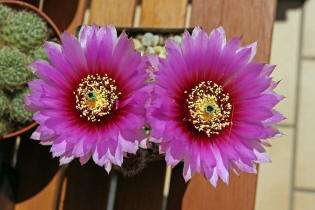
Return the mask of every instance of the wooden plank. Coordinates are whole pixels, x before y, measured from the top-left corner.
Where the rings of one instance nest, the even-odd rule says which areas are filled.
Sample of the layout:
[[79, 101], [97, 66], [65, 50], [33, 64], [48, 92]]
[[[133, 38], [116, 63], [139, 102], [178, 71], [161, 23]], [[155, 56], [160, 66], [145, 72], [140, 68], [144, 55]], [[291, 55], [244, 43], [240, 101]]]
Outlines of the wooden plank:
[[257, 176], [244, 173], [241, 173], [239, 177], [235, 175], [231, 176], [229, 185], [227, 185], [220, 180], [216, 188], [214, 188], [201, 174], [196, 174], [193, 178], [189, 183], [183, 199], [183, 210], [219, 210], [223, 209], [230, 210], [253, 210], [255, 205], [255, 200], [256, 182]]
[[[192, 12], [190, 26], [198, 25], [204, 27], [209, 33], [214, 27], [223, 26], [227, 34], [227, 39], [236, 36], [242, 36], [242, 44], [248, 44], [254, 41], [258, 40], [258, 48], [255, 60], [262, 62], [268, 62], [270, 54], [271, 40], [274, 19], [276, 6], [276, 0], [242, 0], [238, 1], [230, 0], [193, 0], [192, 5]], [[232, 172], [230, 179], [230, 184], [227, 186], [220, 181], [216, 189], [200, 175], [195, 175], [189, 184], [185, 193], [183, 203], [183, 210], [203, 210], [214, 209], [212, 210], [222, 209], [245, 210], [254, 209], [257, 175], [242, 173], [239, 178]]]
[[91, 160], [83, 166], [81, 166], [78, 160], [74, 160], [68, 167], [66, 171], [66, 186], [64, 200], [61, 200], [61, 205], [63, 210], [85, 210], [89, 209], [98, 210], [102, 210], [106, 209], [107, 203], [109, 183], [110, 178], [104, 168], [98, 166]]
[[163, 186], [165, 169], [165, 165], [164, 161], [157, 161], [152, 163], [151, 163], [139, 174], [133, 177], [126, 177], [122, 175], [119, 175], [118, 180], [117, 190], [114, 208], [116, 210], [161, 210], [163, 193]]
[[219, 26], [223, 26], [227, 34], [227, 38], [238, 36], [242, 37], [242, 44], [247, 44], [258, 40], [258, 45], [257, 54], [255, 58], [256, 61], [264, 62], [268, 62], [270, 54], [273, 24], [276, 10], [276, 0], [241, 0], [237, 1], [231, 0], [193, 0], [192, 5], [192, 11], [190, 25], [194, 26], [198, 25], [204, 27], [208, 32], [212, 29]]
[[[76, 30], [77, 26], [82, 24], [83, 23], [85, 14], [86, 8], [88, 4], [88, 0], [79, 0], [78, 6], [75, 14], [70, 24], [67, 28], [66, 31], [72, 33], [72, 34], [76, 34]], [[63, 2], [65, 2], [64, 0]]]
[[68, 1], [61, 0], [57, 0], [49, 1], [51, 0], [46, 0], [44, 4], [43, 11], [54, 21], [61, 32], [66, 31], [75, 34], [76, 27], [81, 24], [82, 24], [88, 0], [66, 0]]
[[137, 0], [127, 0], [129, 1], [123, 0], [93, 0], [92, 2], [91, 0], [90, 14], [90, 18], [89, 22], [90, 24], [94, 23], [100, 25], [104, 25], [113, 24], [116, 26], [132, 26]]
[[18, 154], [17, 166], [16, 167], [19, 173], [19, 185], [15, 210], [32, 210], [36, 209], [55, 210], [55, 202], [57, 197], [58, 191], [58, 186], [60, 181], [59, 164], [57, 159], [52, 159], [51, 155], [49, 151], [50, 147], [40, 145], [38, 141], [28, 139], [28, 136], [23, 136]]
[[140, 26], [145, 27], [184, 27], [185, 21], [186, 11], [188, 0], [142, 0], [142, 11], [141, 15]]
[[3, 140], [0, 139], [0, 209], [3, 210], [13, 210], [14, 208], [14, 201], [7, 192], [7, 187], [5, 183], [5, 177], [6, 173], [5, 164], [8, 166], [11, 164], [14, 147], [14, 142], [15, 142], [13, 138], [9, 139]]
[[170, 186], [170, 189], [167, 202], [167, 209], [170, 210], [181, 210], [182, 208], [182, 199], [184, 195], [185, 190], [187, 186], [187, 185], [183, 177], [183, 163], [181, 163], [172, 169], [172, 174]]

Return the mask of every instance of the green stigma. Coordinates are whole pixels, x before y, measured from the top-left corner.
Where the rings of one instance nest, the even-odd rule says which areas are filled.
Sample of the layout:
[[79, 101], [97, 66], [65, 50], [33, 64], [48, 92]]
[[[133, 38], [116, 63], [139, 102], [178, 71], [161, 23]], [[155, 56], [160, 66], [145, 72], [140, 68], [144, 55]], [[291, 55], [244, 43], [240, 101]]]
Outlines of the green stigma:
[[86, 99], [90, 101], [94, 101], [96, 98], [96, 93], [93, 91], [89, 91], [86, 95]]
[[207, 104], [206, 104], [204, 108], [204, 110], [207, 114], [211, 115], [214, 111], [215, 109], [213, 105]]

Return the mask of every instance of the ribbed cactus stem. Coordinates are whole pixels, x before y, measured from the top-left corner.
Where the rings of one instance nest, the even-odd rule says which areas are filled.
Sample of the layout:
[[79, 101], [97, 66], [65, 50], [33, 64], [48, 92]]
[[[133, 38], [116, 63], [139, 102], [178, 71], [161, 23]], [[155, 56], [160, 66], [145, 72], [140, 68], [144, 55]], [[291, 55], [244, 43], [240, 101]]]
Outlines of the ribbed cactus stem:
[[5, 43], [5, 44], [18, 49], [23, 52], [28, 52], [35, 49], [40, 46], [42, 46], [44, 42], [48, 36], [48, 30], [46, 22], [40, 17], [36, 14], [30, 11], [22, 10], [24, 11], [20, 11], [10, 12], [3, 26], [0, 34], [1, 38]]
[[29, 111], [24, 108], [24, 98], [28, 93], [29, 95], [30, 91], [29, 89], [25, 89], [25, 90], [19, 93], [12, 99], [9, 109], [9, 113], [10, 121], [15, 122], [13, 123], [25, 124], [29, 123], [32, 121], [32, 117], [33, 113]]
[[28, 63], [32, 63], [32, 61], [37, 60], [39, 59], [48, 61], [48, 58], [44, 47], [42, 46], [39, 47], [32, 51], [28, 57]]
[[0, 118], [4, 116], [6, 113], [8, 109], [9, 101], [9, 100], [5, 93], [0, 88]]
[[0, 87], [5, 90], [12, 92], [23, 89], [25, 88], [28, 81], [32, 78], [33, 74], [27, 66], [27, 62], [26, 57], [23, 53], [19, 52], [17, 49], [13, 49], [8, 47], [5, 47], [0, 50]]
[[12, 9], [11, 9], [5, 5], [0, 3], [0, 29], [4, 24], [6, 22], [7, 18], [12, 11]]

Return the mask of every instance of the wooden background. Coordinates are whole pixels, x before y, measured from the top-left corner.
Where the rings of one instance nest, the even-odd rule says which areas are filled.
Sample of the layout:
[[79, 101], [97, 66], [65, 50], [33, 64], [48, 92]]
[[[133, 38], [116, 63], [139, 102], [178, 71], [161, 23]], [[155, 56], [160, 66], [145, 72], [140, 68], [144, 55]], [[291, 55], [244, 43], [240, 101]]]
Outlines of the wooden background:
[[[257, 176], [243, 173], [238, 177], [232, 174], [229, 187], [220, 181], [217, 188], [212, 187], [202, 176], [196, 174], [187, 185], [182, 179], [182, 165], [178, 165], [172, 171], [169, 194], [163, 194], [166, 167], [164, 162], [156, 162], [144, 170], [142, 174], [133, 178], [127, 178], [115, 173], [107, 174], [104, 169], [97, 166], [90, 161], [82, 168], [77, 160], [66, 167], [59, 168], [58, 159], [52, 159], [48, 147], [40, 146], [38, 142], [29, 140], [30, 133], [23, 135], [18, 152], [16, 168], [19, 174], [19, 184], [16, 201], [11, 201], [0, 187], [0, 210], [106, 210], [159, 210], [163, 209], [172, 210], [247, 210], [254, 209]], [[113, 24], [117, 26], [164, 27], [186, 27], [200, 25], [208, 31], [222, 25], [226, 30], [228, 39], [234, 36], [241, 36], [244, 45], [258, 40], [258, 51], [255, 61], [268, 62], [270, 53], [271, 38], [276, 5], [276, 0], [141, 0], [91, 0], [44, 0], [43, 9], [55, 22], [61, 31], [68, 31], [74, 34], [76, 26], [83, 23], [95, 23], [100, 25]], [[13, 155], [15, 138], [0, 141], [0, 152], [4, 153], [5, 163], [11, 163]], [[36, 0], [29, 0], [28, 2], [38, 6], [40, 2]]]

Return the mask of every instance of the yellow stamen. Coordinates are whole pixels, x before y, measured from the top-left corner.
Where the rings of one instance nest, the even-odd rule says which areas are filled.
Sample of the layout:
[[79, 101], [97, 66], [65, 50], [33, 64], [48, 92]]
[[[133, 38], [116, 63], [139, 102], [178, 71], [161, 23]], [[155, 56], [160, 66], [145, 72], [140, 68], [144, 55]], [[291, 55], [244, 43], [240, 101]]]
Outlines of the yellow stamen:
[[76, 109], [80, 111], [81, 113], [80, 117], [84, 117], [88, 120], [92, 122], [100, 122], [103, 117], [111, 113], [116, 101], [121, 93], [117, 91], [117, 87], [115, 84], [115, 80], [111, 79], [108, 75], [101, 76], [97, 74], [93, 75], [89, 75], [81, 80], [81, 82], [78, 86], [77, 90], [74, 93], [76, 100]]
[[231, 125], [230, 118], [231, 114], [232, 106], [229, 102], [229, 94], [223, 92], [223, 87], [211, 81], [203, 81], [193, 88], [188, 96], [187, 100], [189, 112], [189, 117], [188, 119], [192, 124], [198, 131], [206, 133], [209, 137], [215, 134], [219, 134], [222, 129], [226, 127]]

